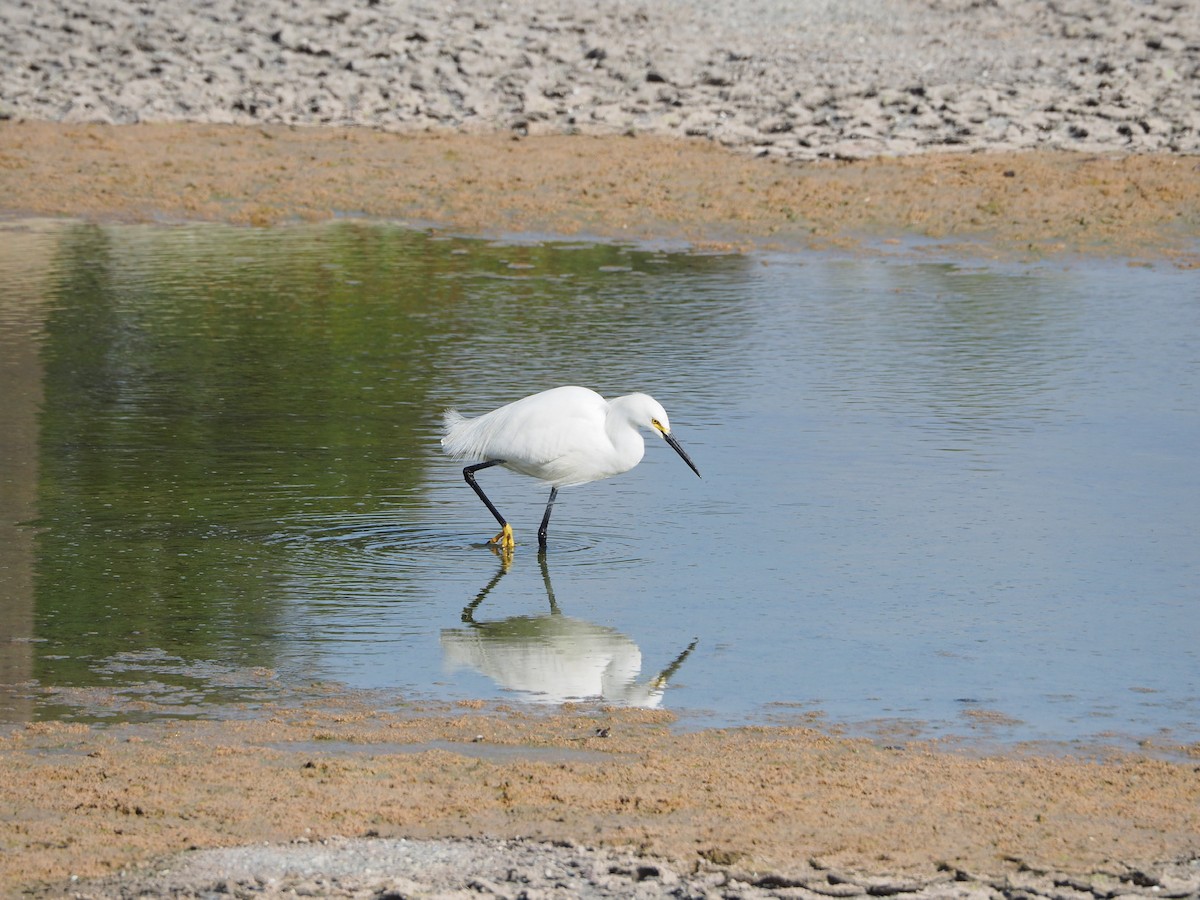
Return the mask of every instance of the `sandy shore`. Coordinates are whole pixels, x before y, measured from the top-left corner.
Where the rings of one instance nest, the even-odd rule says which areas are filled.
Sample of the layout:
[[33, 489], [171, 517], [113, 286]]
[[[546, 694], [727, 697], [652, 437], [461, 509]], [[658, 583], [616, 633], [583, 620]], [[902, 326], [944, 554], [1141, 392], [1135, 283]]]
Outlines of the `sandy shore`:
[[[17, 730], [1, 742], [0, 891], [8, 895], [19, 885], [56, 884], [125, 871], [86, 896], [116, 896], [140, 868], [170, 852], [200, 848], [347, 837], [517, 837], [634, 850], [689, 874], [721, 869], [753, 882], [766, 873], [801, 885], [888, 878], [910, 890], [1033, 885], [1071, 878], [1133, 894], [1160, 885], [1153, 897], [1200, 885], [1200, 867], [1182, 865], [1200, 852], [1200, 787], [1196, 765], [1133, 755], [1087, 760], [1018, 753], [995, 757], [925, 745], [886, 746], [786, 726], [677, 733], [668, 714], [635, 711], [541, 715], [465, 708], [391, 715], [340, 703], [259, 714], [247, 721], [180, 723], [105, 729], [39, 723]], [[169, 867], [160, 862], [140, 875]]]
[[1168, 260], [1188, 267], [1200, 262], [1200, 158], [1180, 155], [1085, 154], [1060, 151], [929, 154], [848, 162], [795, 163], [747, 156], [701, 140], [553, 135], [522, 139], [506, 133], [397, 135], [374, 130], [273, 126], [248, 127], [159, 123], [127, 126], [75, 125], [21, 121], [0, 123], [0, 186], [7, 215], [79, 216], [99, 220], [220, 220], [257, 225], [355, 215], [488, 235], [516, 231], [623, 239], [677, 239], [699, 246], [802, 248], [887, 246], [921, 237], [939, 251], [1033, 259], [1079, 253]]
[[159, 219], [218, 219], [254, 224], [356, 214], [486, 233], [513, 231], [680, 240], [701, 244], [802, 248], [927, 238], [974, 253], [1032, 257], [1081, 252], [1196, 263], [1200, 249], [1200, 8], [1190, 4], [1109, 4], [1094, 0], [973, 2], [900, 0], [883, 8], [869, 0], [753, 0], [734, 6], [699, 0], [596, 4], [581, 0], [499, 5], [481, 0], [357, 5], [310, 0], [137, 5], [125, 0], [32, 0], [0, 11], [0, 181], [5, 212], [20, 214]]

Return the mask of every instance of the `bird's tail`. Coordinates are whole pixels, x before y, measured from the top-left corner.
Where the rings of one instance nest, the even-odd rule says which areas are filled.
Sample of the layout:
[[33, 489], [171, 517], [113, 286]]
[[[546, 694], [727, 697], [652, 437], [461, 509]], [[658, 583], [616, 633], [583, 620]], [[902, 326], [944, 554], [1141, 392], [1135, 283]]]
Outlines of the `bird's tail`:
[[470, 420], [465, 417], [453, 408], [447, 408], [443, 414], [443, 435], [440, 442], [444, 451], [453, 458], [464, 458], [470, 455], [469, 441], [465, 433], [467, 424]]

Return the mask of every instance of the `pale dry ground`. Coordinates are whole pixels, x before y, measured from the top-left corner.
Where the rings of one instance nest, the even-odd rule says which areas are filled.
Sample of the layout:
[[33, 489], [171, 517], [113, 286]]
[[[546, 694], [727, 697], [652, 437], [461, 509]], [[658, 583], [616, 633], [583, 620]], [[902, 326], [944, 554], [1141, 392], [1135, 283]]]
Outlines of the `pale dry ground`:
[[[813, 730], [779, 727], [676, 733], [666, 713], [565, 714], [551, 717], [463, 708], [398, 715], [315, 702], [309, 709], [260, 713], [247, 721], [154, 724], [111, 730], [56, 724], [19, 726], [0, 741], [0, 894], [138, 865], [183, 849], [328, 836], [537, 836], [633, 846], [684, 862], [706, 861], [783, 872], [818, 862], [862, 871], [930, 873], [942, 865], [980, 873], [1029, 867], [1081, 873], [1120, 872], [1200, 856], [1200, 765], [1131, 754], [1084, 762], [1037, 750], [1003, 755], [962, 754], [924, 743], [890, 749]], [[452, 135], [397, 136], [369, 131], [181, 125], [85, 126], [0, 122], [0, 215], [74, 217], [97, 221], [218, 220], [255, 225], [354, 214], [472, 233], [532, 232], [681, 240], [701, 246], [900, 250], [909, 237], [931, 238], [954, 252], [1021, 259], [1095, 253], [1152, 264], [1196, 265], [1200, 214], [1200, 160], [1179, 156], [1081, 156], [1058, 153], [943, 155], [837, 164], [785, 165], [694, 143], [658, 139]], [[495, 746], [563, 749], [555, 754], [473, 755]], [[444, 739], [473, 751], [399, 749]], [[1172, 748], [1176, 759], [1200, 759], [1200, 748]]]

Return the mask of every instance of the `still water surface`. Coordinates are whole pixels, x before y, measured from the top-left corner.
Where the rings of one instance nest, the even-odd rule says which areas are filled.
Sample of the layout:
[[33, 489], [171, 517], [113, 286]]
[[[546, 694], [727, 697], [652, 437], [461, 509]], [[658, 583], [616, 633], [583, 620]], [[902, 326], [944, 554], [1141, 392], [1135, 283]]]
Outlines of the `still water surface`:
[[[9, 226], [0, 259], [0, 370], [3, 410], [0, 578], [0, 718], [122, 720], [205, 714], [351, 690], [382, 706], [479, 698], [534, 705], [580, 698], [671, 708], [696, 724], [785, 721], [818, 713], [829, 722], [995, 739], [1200, 738], [1200, 304], [1195, 272], [1098, 262], [1007, 265], [895, 256], [693, 254], [661, 247], [461, 239], [382, 225], [349, 223], [318, 227]], [[437, 447], [440, 410], [453, 404], [470, 416], [536, 390], [573, 382], [613, 395], [643, 389], [663, 402], [703, 481], [656, 439], [630, 474], [561, 492], [544, 559], [534, 537], [547, 490], [496, 468], [479, 478], [517, 530], [518, 550], [507, 572], [484, 544], [496, 525]]]

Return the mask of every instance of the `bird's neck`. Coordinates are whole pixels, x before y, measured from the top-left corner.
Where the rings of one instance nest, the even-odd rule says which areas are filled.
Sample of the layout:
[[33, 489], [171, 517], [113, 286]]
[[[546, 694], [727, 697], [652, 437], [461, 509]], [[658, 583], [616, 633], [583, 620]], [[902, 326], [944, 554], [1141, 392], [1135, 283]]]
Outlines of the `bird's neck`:
[[632, 468], [640, 462], [644, 453], [644, 440], [637, 424], [635, 424], [631, 410], [623, 403], [624, 397], [619, 397], [610, 402], [610, 407], [606, 422], [606, 431], [614, 448], [618, 467], [616, 472], [622, 472]]

